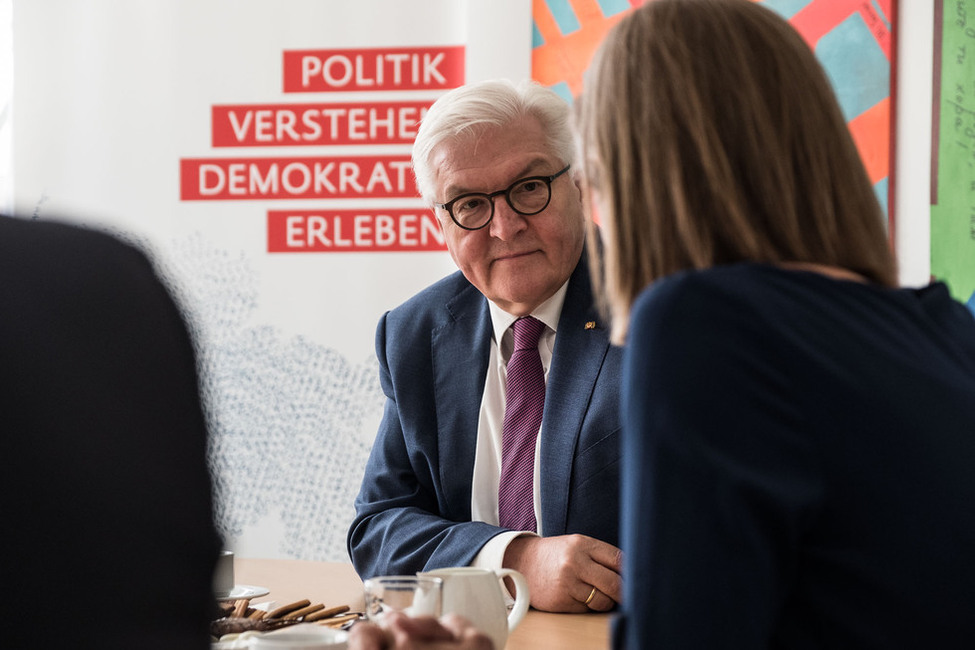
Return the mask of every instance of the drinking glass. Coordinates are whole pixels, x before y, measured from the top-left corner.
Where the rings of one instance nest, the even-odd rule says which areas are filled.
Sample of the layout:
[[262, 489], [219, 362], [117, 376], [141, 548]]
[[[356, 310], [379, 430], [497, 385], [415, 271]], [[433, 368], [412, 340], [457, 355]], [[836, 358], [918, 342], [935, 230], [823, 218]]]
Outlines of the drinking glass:
[[364, 583], [366, 614], [369, 619], [381, 625], [387, 613], [395, 611], [411, 617], [422, 616], [440, 617], [442, 610], [442, 579], [434, 577], [406, 576], [384, 576], [367, 579]]

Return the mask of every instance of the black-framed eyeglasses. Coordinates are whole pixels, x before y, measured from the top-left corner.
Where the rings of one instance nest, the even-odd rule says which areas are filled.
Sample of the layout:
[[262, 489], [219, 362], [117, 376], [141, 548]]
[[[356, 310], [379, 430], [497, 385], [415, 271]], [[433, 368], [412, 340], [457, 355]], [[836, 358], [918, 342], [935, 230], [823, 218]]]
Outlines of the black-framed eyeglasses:
[[546, 208], [551, 199], [551, 183], [570, 169], [568, 165], [551, 176], [535, 176], [518, 179], [507, 188], [489, 193], [469, 193], [461, 195], [445, 203], [434, 203], [434, 206], [445, 209], [456, 224], [465, 230], [478, 230], [489, 224], [495, 214], [494, 198], [503, 195], [509, 206], [519, 214], [528, 216], [540, 213]]

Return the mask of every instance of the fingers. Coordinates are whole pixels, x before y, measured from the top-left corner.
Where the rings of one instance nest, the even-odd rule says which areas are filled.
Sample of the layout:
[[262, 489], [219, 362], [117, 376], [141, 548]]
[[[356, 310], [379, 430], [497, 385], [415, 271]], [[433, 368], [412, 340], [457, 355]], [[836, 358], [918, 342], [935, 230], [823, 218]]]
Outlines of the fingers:
[[398, 613], [390, 613], [384, 621], [384, 628], [369, 622], [360, 622], [352, 627], [348, 641], [348, 650], [494, 650], [491, 639], [460, 616], [449, 614], [440, 621], [432, 617], [421, 617], [411, 618]]
[[474, 629], [472, 624], [465, 618], [455, 613], [449, 613], [440, 618], [440, 623], [456, 637], [459, 638], [469, 630]]
[[[622, 578], [619, 573], [598, 563], [592, 563], [589, 567], [585, 567], [579, 574], [580, 579], [585, 583], [583, 587], [588, 589], [595, 587], [599, 593], [593, 598], [597, 603], [590, 601], [589, 608], [598, 611], [606, 611], [612, 607], [614, 603], [621, 603], [622, 593]], [[585, 592], [581, 600], [585, 600], [589, 592]], [[599, 594], [605, 596], [605, 600], [601, 598], [596, 599]]]
[[461, 648], [472, 650], [493, 650], [493, 642], [482, 632], [465, 619], [455, 614], [448, 614], [441, 619], [442, 625], [451, 632]]
[[[616, 547], [601, 541], [590, 538], [588, 549], [591, 563], [580, 570], [579, 577], [584, 583], [583, 587], [590, 589], [594, 588], [598, 591], [587, 604], [588, 608], [597, 611], [607, 611], [622, 600], [622, 552]], [[584, 603], [591, 592], [587, 592], [582, 599]]]
[[589, 588], [585, 595], [579, 599], [584, 607], [589, 610], [597, 612], [604, 612], [609, 611], [619, 602], [595, 587], [585, 584], [581, 586]]
[[[614, 546], [584, 535], [568, 535], [540, 538], [518, 538], [512, 541], [504, 557], [504, 566], [516, 569], [525, 575], [529, 585], [532, 607], [543, 611], [581, 613], [592, 610], [607, 611], [620, 601], [622, 593], [621, 569], [622, 559], [620, 550]], [[594, 586], [598, 591], [588, 605], [584, 604]]]
[[444, 626], [435, 618], [431, 616], [408, 617], [397, 612], [387, 618], [385, 624], [392, 632], [396, 639], [421, 639], [425, 641], [435, 641], [450, 640], [454, 638], [452, 631]]
[[590, 551], [590, 557], [596, 562], [618, 574], [622, 572], [622, 551], [618, 548], [610, 544], [595, 539], [591, 539], [592, 545]]
[[385, 632], [378, 626], [369, 622], [359, 622], [351, 628], [348, 640], [348, 646], [349, 650], [382, 650], [389, 646]]

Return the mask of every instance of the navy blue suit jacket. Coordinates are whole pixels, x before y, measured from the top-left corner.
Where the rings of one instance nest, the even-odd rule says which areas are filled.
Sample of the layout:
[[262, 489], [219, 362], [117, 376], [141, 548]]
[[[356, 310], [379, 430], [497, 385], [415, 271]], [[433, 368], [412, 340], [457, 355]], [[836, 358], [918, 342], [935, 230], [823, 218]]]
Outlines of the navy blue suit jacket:
[[[441, 567], [468, 565], [487, 540], [506, 529], [471, 520], [471, 490], [479, 412], [487, 372], [492, 331], [487, 300], [459, 271], [433, 285], [381, 318], [375, 335], [381, 382], [387, 398], [383, 418], [366, 469], [348, 539], [349, 554], [360, 576], [404, 574]], [[547, 384], [540, 450], [542, 529], [546, 536], [581, 533], [618, 546], [620, 348], [610, 346], [607, 333], [594, 308], [585, 254], [570, 279], [560, 319]]]

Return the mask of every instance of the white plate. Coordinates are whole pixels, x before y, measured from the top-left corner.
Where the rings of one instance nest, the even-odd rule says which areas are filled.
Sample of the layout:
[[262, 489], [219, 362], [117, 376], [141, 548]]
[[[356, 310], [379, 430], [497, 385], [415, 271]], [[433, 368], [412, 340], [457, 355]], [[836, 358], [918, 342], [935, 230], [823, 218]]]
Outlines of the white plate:
[[269, 590], [263, 587], [247, 585], [237, 585], [229, 592], [216, 593], [217, 600], [223, 601], [254, 598], [269, 594]]
[[[287, 640], [290, 635], [297, 644], [292, 647], [308, 647], [298, 641], [301, 637], [311, 631], [315, 638], [315, 646], [327, 648], [331, 650], [338, 650], [346, 648], [348, 635], [347, 631], [334, 630], [326, 627], [313, 624], [299, 624], [270, 632], [247, 632], [240, 635], [227, 635], [226, 641], [216, 641], [211, 644], [211, 650], [253, 650], [254, 642], [257, 638], [281, 640]], [[287, 644], [280, 646], [286, 648]]]

